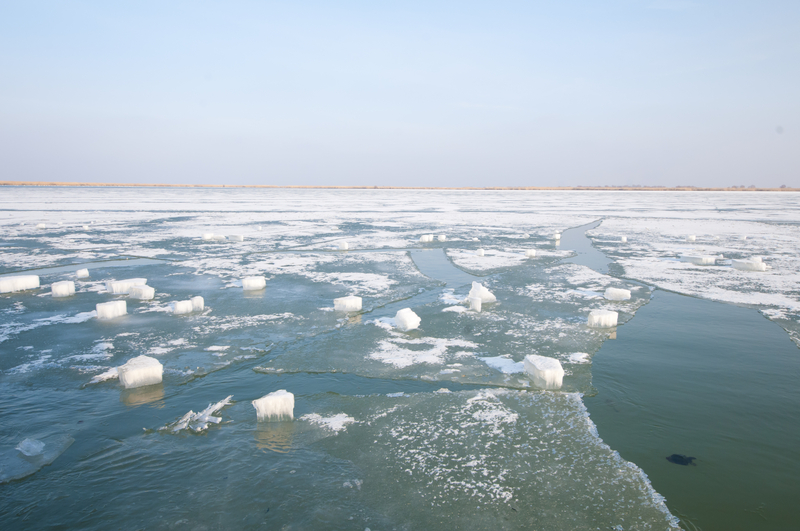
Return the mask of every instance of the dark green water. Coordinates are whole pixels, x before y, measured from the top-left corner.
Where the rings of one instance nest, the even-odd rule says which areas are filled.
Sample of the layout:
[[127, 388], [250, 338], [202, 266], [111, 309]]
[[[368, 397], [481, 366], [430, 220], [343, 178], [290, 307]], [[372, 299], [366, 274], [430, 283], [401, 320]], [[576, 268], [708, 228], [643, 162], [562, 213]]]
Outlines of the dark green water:
[[[647, 472], [656, 490], [667, 498], [667, 505], [687, 529], [720, 530], [769, 530], [800, 529], [800, 352], [785, 332], [753, 310], [657, 291], [652, 302], [638, 311], [635, 318], [619, 329], [616, 341], [607, 341], [593, 359], [592, 375], [597, 394], [584, 400], [604, 442]], [[696, 457], [696, 466], [680, 466], [665, 460], [671, 453]]]

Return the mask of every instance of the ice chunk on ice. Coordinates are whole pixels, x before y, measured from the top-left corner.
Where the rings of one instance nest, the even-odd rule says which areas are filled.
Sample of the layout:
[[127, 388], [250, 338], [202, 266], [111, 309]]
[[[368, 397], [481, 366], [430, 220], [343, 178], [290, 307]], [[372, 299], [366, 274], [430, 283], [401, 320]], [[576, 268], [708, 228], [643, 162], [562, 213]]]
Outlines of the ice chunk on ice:
[[696, 241], [696, 236], [694, 235], [688, 235], [686, 239], [688, 241], [692, 242]]
[[496, 297], [486, 288], [477, 282], [472, 282], [472, 287], [468, 295], [469, 298], [476, 297], [480, 298], [483, 303], [492, 303], [497, 301]]
[[409, 308], [405, 308], [400, 310], [396, 313], [395, 320], [396, 325], [400, 330], [405, 331], [413, 330], [418, 328], [421, 322], [421, 318]]
[[80, 279], [83, 278], [88, 278], [90, 275], [88, 269], [84, 268], [85, 269], [80, 269], [76, 271], [76, 277]]
[[45, 447], [45, 443], [41, 441], [33, 439], [26, 438], [17, 445], [16, 449], [25, 455], [31, 457], [39, 455], [43, 453]]
[[553, 235], [553, 238], [556, 240], [560, 240], [561, 238], [561, 233], [557, 232]]
[[213, 240], [214, 236], [214, 234], [212, 233], [203, 233], [202, 236], [202, 240], [206, 241], [210, 241]]
[[613, 300], [617, 301], [622, 300], [628, 300], [631, 298], [631, 294], [630, 290], [616, 288], [612, 288], [608, 287], [604, 293], [604, 297], [608, 300]]
[[627, 238], [626, 236], [622, 236], [620, 239], [621, 242], [623, 243], [627, 243]]
[[99, 303], [96, 305], [97, 319], [112, 319], [127, 314], [127, 308], [126, 301], [122, 300], [117, 300], [104, 303]]
[[0, 278], [0, 293], [8, 293], [38, 288], [40, 285], [39, 277], [36, 275], [22, 275], [20, 276], [15, 276]]
[[182, 301], [174, 301], [170, 303], [171, 312], [177, 315], [184, 314], [188, 314], [193, 312], [193, 305], [191, 300], [186, 300]]
[[716, 256], [708, 256], [686, 255], [681, 255], [680, 259], [684, 262], [688, 262], [697, 265], [714, 265], [716, 262]]
[[84, 225], [82, 226], [83, 230], [89, 230], [89, 226], [88, 225]]
[[279, 390], [268, 394], [256, 400], [253, 400], [252, 403], [257, 413], [257, 420], [262, 421], [289, 419], [293, 419], [294, 399], [294, 395], [286, 390]]
[[499, 371], [505, 374], [509, 374], [520, 373], [524, 371], [524, 366], [523, 362], [514, 362], [507, 354], [502, 356], [492, 357], [480, 357], [478, 358], [490, 367]]
[[73, 281], [59, 281], [61, 282], [56, 282], [51, 285], [52, 296], [57, 298], [62, 297], [67, 297], [75, 294], [75, 285]]
[[608, 328], [617, 326], [618, 316], [617, 312], [606, 310], [592, 310], [588, 317], [588, 326], [596, 328]]
[[154, 288], [146, 285], [137, 285], [131, 287], [129, 291], [129, 297], [133, 299], [146, 300], [150, 300], [154, 298], [154, 294], [155, 292]]
[[476, 254], [476, 255], [481, 257], [485, 256], [485, 252], [484, 249], [480, 248], [481, 249], [477, 249]]
[[481, 297], [477, 296], [472, 296], [474, 297], [469, 297], [470, 307], [470, 309], [476, 312], [481, 312], [482, 302], [482, 301]]
[[427, 235], [421, 235], [419, 241], [425, 243], [434, 241], [433, 240], [433, 235], [429, 234], [425, 234]]
[[257, 229], [258, 231], [262, 231], [262, 227], [260, 226], [258, 226]]
[[530, 238], [530, 234], [528, 233], [524, 233], [521, 237], [527, 239]]
[[732, 261], [732, 266], [734, 269], [748, 271], [766, 271], [767, 265], [762, 262], [760, 258], [753, 258], [749, 259], [744, 259], [740, 260], [734, 259]]
[[245, 236], [237, 234], [232, 234], [227, 237], [227, 239], [232, 241], [243, 242]]
[[192, 304], [193, 311], [202, 311], [204, 308], [204, 300], [202, 296], [195, 296], [190, 299]]
[[747, 240], [748, 236], [746, 235], [742, 235], [741, 238], [742, 242], [743, 241]]
[[110, 281], [106, 282], [106, 288], [109, 293], [116, 294], [128, 294], [132, 286], [146, 285], [148, 279], [142, 278], [135, 278], [116, 281]]
[[360, 311], [362, 308], [362, 298], [357, 296], [352, 296], [348, 296], [334, 299], [334, 309], [337, 311], [343, 311], [347, 312], [354, 311]]
[[37, 230], [38, 229], [46, 229], [46, 224], [44, 223], [40, 223], [36, 225]]
[[536, 256], [536, 251], [531, 249], [529, 249], [525, 251], [525, 255], [527, 258], [531, 258]]
[[142, 355], [131, 359], [126, 363], [118, 368], [118, 372], [119, 380], [126, 389], [137, 388], [162, 382], [163, 366], [157, 359], [148, 356]]
[[445, 242], [446, 240], [446, 235], [438, 235], [437, 239], [438, 239], [439, 242]]
[[557, 389], [561, 387], [564, 373], [561, 363], [556, 359], [532, 354], [525, 357], [523, 362], [525, 371], [531, 378], [537, 387], [545, 389]]
[[473, 242], [477, 242], [481, 241], [476, 237], [473, 237], [472, 240]]
[[340, 241], [338, 245], [339, 250], [347, 250], [349, 249], [349, 245], [347, 241]]
[[252, 277], [247, 277], [242, 279], [242, 284], [243, 290], [260, 290], [266, 288], [266, 281], [265, 277], [261, 276], [256, 276]]

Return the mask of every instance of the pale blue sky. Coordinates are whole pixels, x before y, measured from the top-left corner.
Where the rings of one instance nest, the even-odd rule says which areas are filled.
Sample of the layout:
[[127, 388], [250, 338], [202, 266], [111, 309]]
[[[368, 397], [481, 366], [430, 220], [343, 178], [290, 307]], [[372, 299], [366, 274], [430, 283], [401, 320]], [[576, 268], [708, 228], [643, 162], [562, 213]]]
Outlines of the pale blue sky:
[[322, 2], [0, 1], [0, 180], [33, 180], [165, 183], [474, 186], [523, 186], [623, 184], [800, 186], [800, 2], [637, 0], [538, 2]]

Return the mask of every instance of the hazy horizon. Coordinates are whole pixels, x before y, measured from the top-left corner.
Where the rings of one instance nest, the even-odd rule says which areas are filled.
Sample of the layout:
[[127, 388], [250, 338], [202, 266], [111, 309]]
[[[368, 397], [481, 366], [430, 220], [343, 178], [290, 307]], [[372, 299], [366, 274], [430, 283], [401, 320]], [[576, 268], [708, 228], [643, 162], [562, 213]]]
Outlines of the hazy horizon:
[[702, 187], [800, 185], [800, 74], [800, 4], [793, 2], [741, 3], [627, 0], [596, 5], [592, 2], [460, 4], [445, 2], [371, 5], [363, 2], [282, 4], [274, 3], [36, 2], [0, 4], [0, 156], [4, 162], [0, 180], [127, 183], [481, 187], [510, 186], [692, 185]]

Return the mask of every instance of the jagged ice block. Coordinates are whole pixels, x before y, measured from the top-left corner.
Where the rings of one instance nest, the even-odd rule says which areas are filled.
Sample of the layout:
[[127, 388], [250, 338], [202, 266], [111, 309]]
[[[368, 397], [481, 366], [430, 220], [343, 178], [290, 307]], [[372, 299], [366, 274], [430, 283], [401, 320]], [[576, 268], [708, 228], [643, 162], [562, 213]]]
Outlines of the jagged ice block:
[[73, 281], [59, 281], [61, 282], [56, 282], [51, 285], [52, 296], [57, 298], [62, 297], [67, 297], [75, 294], [75, 285]]
[[608, 328], [617, 326], [618, 317], [618, 313], [613, 311], [605, 310], [592, 310], [588, 317], [588, 326], [595, 328]]
[[257, 420], [262, 421], [288, 419], [293, 419], [294, 395], [286, 390], [279, 390], [268, 394], [256, 400], [253, 400], [252, 403], [257, 413]]
[[407, 331], [417, 329], [421, 322], [421, 318], [409, 308], [405, 308], [400, 310], [396, 313], [395, 320], [397, 328], [403, 331]]
[[15, 276], [0, 278], [0, 293], [8, 293], [38, 288], [40, 285], [39, 277], [36, 275], [23, 275], [21, 276]]
[[117, 300], [104, 303], [99, 303], [96, 305], [97, 319], [112, 319], [127, 314], [127, 308], [126, 301], [122, 300]]
[[162, 382], [163, 368], [162, 364], [154, 358], [142, 355], [131, 359], [126, 363], [118, 368], [119, 380], [126, 389], [137, 388]]
[[469, 298], [476, 297], [480, 298], [483, 303], [492, 303], [497, 301], [496, 297], [486, 288], [477, 282], [473, 282], [472, 287], [468, 295]]
[[342, 311], [346, 312], [355, 311], [360, 311], [362, 308], [362, 298], [357, 296], [352, 296], [348, 296], [334, 299], [334, 307], [335, 311]]
[[530, 376], [536, 386], [543, 389], [559, 389], [562, 385], [564, 371], [559, 361], [556, 359], [532, 354], [525, 357], [523, 364], [525, 372]]

